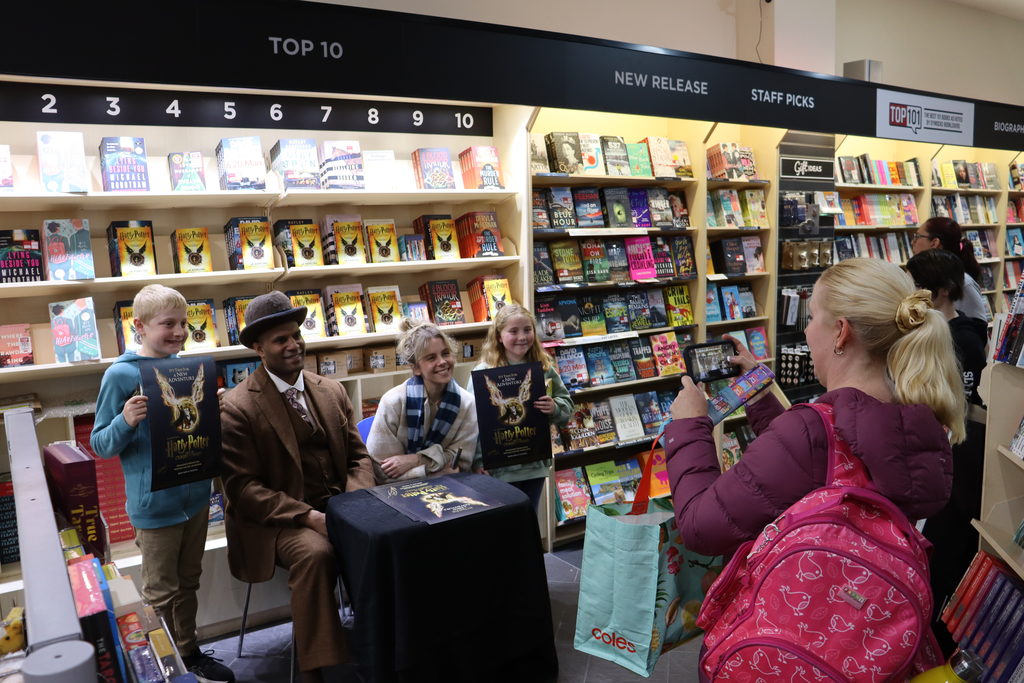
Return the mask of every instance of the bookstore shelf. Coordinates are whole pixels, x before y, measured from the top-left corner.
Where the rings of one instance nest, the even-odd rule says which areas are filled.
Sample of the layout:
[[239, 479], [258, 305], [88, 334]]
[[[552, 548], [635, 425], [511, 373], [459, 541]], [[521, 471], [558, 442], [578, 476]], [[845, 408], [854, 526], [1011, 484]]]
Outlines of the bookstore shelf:
[[871, 192], [923, 192], [926, 188], [922, 186], [894, 185], [863, 184], [843, 183], [835, 183], [834, 188], [842, 193]]
[[995, 294], [1000, 290], [996, 290], [992, 289], [993, 290], [984, 290], [983, 289], [982, 294], [988, 295]]
[[[1024, 190], [1014, 190], [1010, 189], [1012, 190], [1008, 190], [1008, 197], [1024, 197]], [[1017, 225], [1022, 225], [1023, 223], [1017, 223]]]
[[[532, 232], [535, 239], [550, 240], [562, 239], [574, 237], [621, 237], [657, 235], [672, 236], [689, 234], [694, 236], [699, 231], [695, 228], [675, 228], [659, 227], [637, 228], [605, 228], [571, 228], [566, 230], [550, 228], [534, 228]], [[736, 229], [726, 229], [734, 231]]]
[[582, 290], [646, 288], [676, 285], [694, 281], [696, 277], [675, 277], [671, 278], [660, 278], [633, 280], [625, 282], [593, 282], [571, 283], [535, 286], [535, 291], [539, 293]]
[[508, 190], [424, 190], [375, 192], [363, 190], [290, 190], [274, 197], [268, 208], [309, 206], [348, 205], [363, 206], [411, 205], [436, 203], [451, 204], [462, 204], [493, 200], [501, 202], [518, 196], [519, 192]]
[[563, 526], [556, 527], [555, 545], [567, 544], [576, 541], [585, 537], [585, 518], [579, 522]]
[[997, 257], [993, 257], [989, 258], [976, 259], [979, 264], [993, 264], [1000, 263], [1001, 259]]
[[973, 519], [972, 524], [979, 533], [984, 543], [988, 545], [1019, 576], [1024, 577], [1024, 549], [1014, 543], [1012, 539], [1013, 534], [991, 524]]
[[877, 232], [898, 231], [916, 230], [918, 226], [914, 225], [847, 225], [845, 226], [835, 226], [833, 230], [837, 233]]
[[673, 378], [678, 379], [682, 377], [683, 373], [672, 373], [674, 374], [661, 375], [622, 382], [612, 382], [605, 384], [569, 390], [571, 395], [576, 396], [587, 396], [611, 390], [623, 389], [628, 390], [635, 387], [640, 387]]
[[560, 346], [593, 344], [638, 337], [641, 334], [656, 334], [691, 329], [696, 327], [696, 323], [691, 325], [661, 327], [636, 330], [625, 332], [571, 338], [567, 339], [542, 342], [542, 347], [547, 348], [552, 348]]
[[932, 194], [944, 195], [957, 193], [965, 195], [976, 195], [997, 196], [1003, 194], [1004, 190], [998, 189], [961, 188], [951, 188], [947, 187], [933, 186], [931, 189]]
[[[1008, 222], [1006, 227], [1017, 227], [1024, 226], [1024, 222]], [[1023, 195], [1024, 197], [1024, 193], [1019, 193]]]
[[1013, 453], [1006, 445], [997, 445], [997, 451], [1008, 459], [1014, 464], [1024, 470], [1024, 459]]
[[133, 294], [147, 284], [160, 284], [170, 287], [216, 285], [240, 285], [246, 283], [268, 283], [276, 281], [286, 273], [282, 267], [268, 270], [256, 271], [216, 271], [204, 273], [137, 275], [80, 280], [58, 281], [48, 280], [23, 283], [8, 283], [0, 284], [0, 299], [39, 297], [70, 298], [102, 292], [116, 292], [121, 291]]
[[594, 186], [603, 187], [611, 187], [620, 186], [625, 187], [652, 186], [663, 187], [669, 190], [680, 190], [696, 185], [698, 181], [694, 179], [644, 176], [571, 175], [555, 173], [551, 174], [537, 175], [532, 176], [533, 188], [563, 187], [561, 186], [578, 187]]
[[722, 189], [767, 189], [771, 184], [769, 180], [741, 181], [707, 180], [707, 190]]
[[99, 192], [77, 193], [47, 193], [16, 195], [0, 195], [0, 208], [1, 212], [68, 210], [80, 209], [91, 211], [113, 209], [176, 209], [184, 207], [193, 208], [223, 208], [266, 207], [274, 202], [279, 195], [275, 192], [255, 190], [239, 190], [233, 191], [181, 192], [166, 193], [150, 192]]
[[625, 441], [621, 441], [617, 440], [606, 443], [579, 449], [567, 450], [554, 455], [556, 463], [555, 470], [566, 469], [563, 467], [559, 467], [559, 463], [573, 457], [598, 452], [619, 449], [639, 445], [644, 445], [652, 443], [655, 439], [657, 435], [649, 435], [642, 438]]
[[761, 322], [766, 322], [770, 318], [767, 316], [755, 316], [757, 317], [738, 318], [738, 319], [707, 322], [706, 325], [708, 328], [731, 327], [743, 325], [748, 323]]
[[737, 275], [728, 275], [717, 273], [705, 275], [707, 280], [713, 282], [724, 282], [741, 281], [755, 279], [766, 278], [770, 277], [771, 273], [765, 272], [760, 273], [748, 273]]
[[739, 236], [754, 235], [762, 233], [767, 234], [769, 230], [766, 228], [742, 227], [706, 227], [704, 230], [710, 238], [712, 236], [718, 237], [723, 236], [735, 235]]
[[281, 276], [280, 280], [285, 281], [303, 278], [323, 278], [339, 276], [361, 276], [392, 275], [436, 271], [458, 271], [491, 268], [504, 268], [518, 264], [521, 259], [517, 256], [502, 256], [445, 260], [427, 260], [384, 263], [345, 264], [291, 268]]

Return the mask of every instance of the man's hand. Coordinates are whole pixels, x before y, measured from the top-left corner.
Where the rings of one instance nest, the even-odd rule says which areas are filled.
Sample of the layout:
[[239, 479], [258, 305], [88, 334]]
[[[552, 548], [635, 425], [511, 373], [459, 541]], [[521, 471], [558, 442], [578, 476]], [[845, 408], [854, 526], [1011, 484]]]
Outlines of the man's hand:
[[420, 463], [420, 455], [417, 453], [392, 456], [387, 458], [381, 462], [381, 468], [390, 479], [396, 479], [404, 474]]
[[136, 427], [141, 421], [147, 417], [147, 397], [143, 395], [138, 395], [128, 399], [123, 407], [122, 414], [126, 423], [130, 427]]
[[302, 519], [302, 524], [307, 527], [326, 537], [327, 535], [326, 518], [325, 514], [312, 508]]

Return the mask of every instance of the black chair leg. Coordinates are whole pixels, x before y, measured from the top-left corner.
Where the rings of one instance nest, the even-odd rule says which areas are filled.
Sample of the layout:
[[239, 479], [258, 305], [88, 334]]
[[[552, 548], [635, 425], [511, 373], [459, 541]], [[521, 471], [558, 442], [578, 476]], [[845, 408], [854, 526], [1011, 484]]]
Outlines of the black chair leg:
[[239, 637], [236, 658], [241, 658], [243, 643], [246, 629], [247, 617], [250, 604], [252, 585], [250, 582], [247, 587], [246, 595], [241, 620], [241, 624], [239, 632]]

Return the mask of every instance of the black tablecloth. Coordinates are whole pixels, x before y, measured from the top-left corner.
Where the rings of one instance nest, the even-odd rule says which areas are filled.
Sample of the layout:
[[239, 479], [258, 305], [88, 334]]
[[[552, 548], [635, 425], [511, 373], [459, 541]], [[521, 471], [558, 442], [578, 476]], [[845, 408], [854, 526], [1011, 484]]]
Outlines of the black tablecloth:
[[327, 515], [328, 530], [355, 613], [353, 652], [366, 683], [438, 683], [543, 682], [557, 679], [557, 661], [544, 563], [535, 512], [526, 495], [498, 479], [480, 475], [459, 474], [451, 476], [503, 505], [493, 509], [432, 525], [412, 520], [363, 490], [337, 495], [330, 500]]

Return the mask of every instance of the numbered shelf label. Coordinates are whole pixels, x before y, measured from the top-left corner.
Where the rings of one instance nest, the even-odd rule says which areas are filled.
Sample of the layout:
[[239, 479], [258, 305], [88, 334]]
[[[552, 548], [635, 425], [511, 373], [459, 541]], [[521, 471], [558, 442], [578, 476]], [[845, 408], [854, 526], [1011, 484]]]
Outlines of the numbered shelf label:
[[107, 124], [299, 129], [306, 130], [438, 134], [492, 136], [492, 111], [488, 108], [385, 101], [232, 94], [0, 82], [0, 121], [83, 124]]

